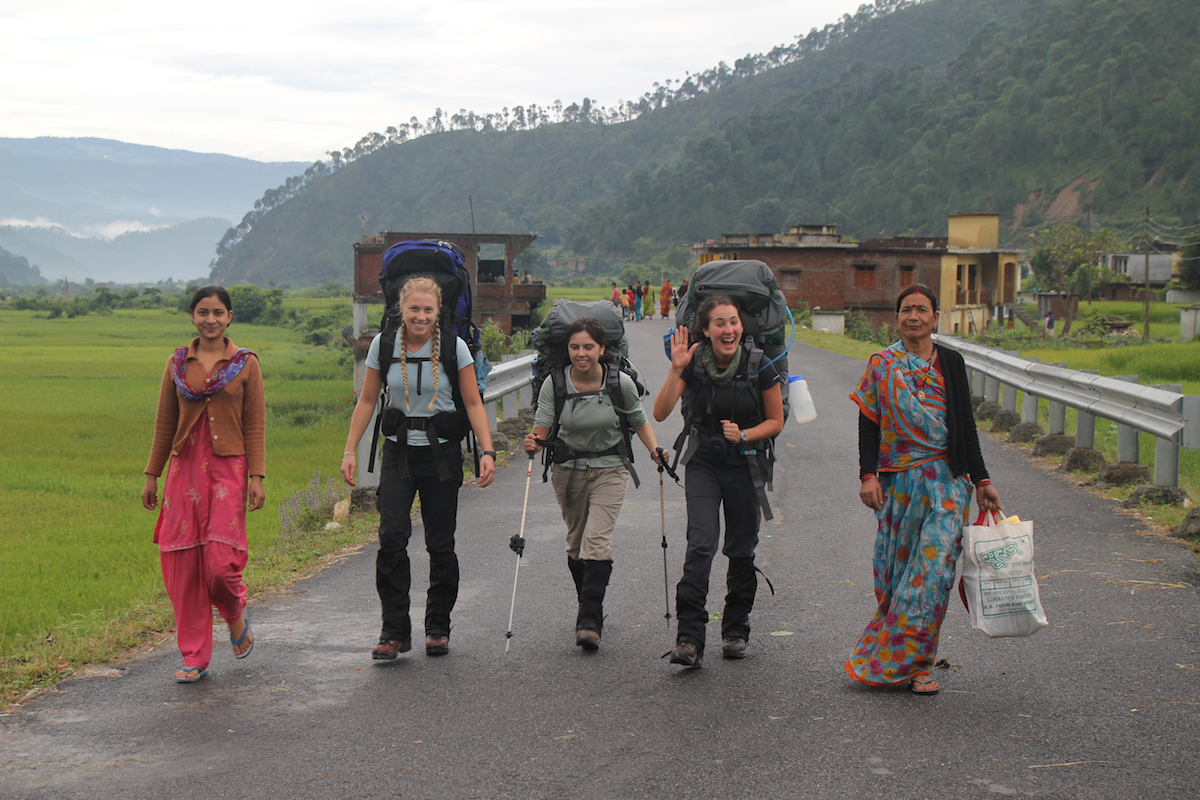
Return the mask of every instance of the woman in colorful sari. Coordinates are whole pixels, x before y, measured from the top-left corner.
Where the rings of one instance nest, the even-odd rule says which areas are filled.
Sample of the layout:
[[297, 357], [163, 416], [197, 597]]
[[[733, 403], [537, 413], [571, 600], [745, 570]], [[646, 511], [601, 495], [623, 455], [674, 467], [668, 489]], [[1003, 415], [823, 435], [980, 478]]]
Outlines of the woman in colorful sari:
[[998, 513], [1001, 499], [990, 481], [980, 450], [964, 362], [958, 353], [931, 342], [938, 318], [937, 301], [932, 289], [916, 283], [901, 291], [895, 308], [902, 339], [873, 356], [857, 390], [849, 396], [859, 406], [860, 500], [877, 513], [878, 529], [873, 563], [877, 609], [844, 667], [851, 678], [873, 686], [909, 685], [914, 693], [932, 696], [940, 689], [929, 673], [935, 662], [940, 629], [956, 576], [955, 565], [961, 551], [962, 532], [969, 510], [973, 482], [980, 510]]
[[660, 309], [662, 319], [667, 319], [670, 312], [673, 295], [673, 289], [669, 279], [664, 279], [659, 295]]

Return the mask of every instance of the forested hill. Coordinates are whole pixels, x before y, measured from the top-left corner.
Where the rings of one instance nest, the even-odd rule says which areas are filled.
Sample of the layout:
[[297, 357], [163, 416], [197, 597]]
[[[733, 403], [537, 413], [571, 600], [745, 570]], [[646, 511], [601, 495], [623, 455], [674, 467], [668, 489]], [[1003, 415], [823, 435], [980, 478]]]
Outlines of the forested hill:
[[827, 86], [724, 121], [720, 133], [693, 138], [666, 169], [638, 171], [619, 199], [592, 209], [571, 231], [566, 242], [577, 251], [618, 250], [641, 236], [693, 240], [731, 230], [771, 232], [790, 222], [833, 219], [854, 235], [942, 235], [947, 211], [986, 210], [1004, 211], [1010, 238], [1035, 226], [1091, 214], [1106, 222], [1130, 222], [1149, 205], [1155, 216], [1192, 225], [1200, 214], [1200, 34], [1194, 0], [1030, 0], [1022, 4], [1022, 17], [1010, 25], [998, 20], [985, 24], [941, 71], [916, 64], [891, 68], [856, 64]]
[[[570, 122], [521, 131], [456, 130], [389, 145], [306, 183], [303, 191], [264, 214], [217, 263], [212, 277], [222, 281], [310, 283], [345, 278], [350, 273], [351, 243], [375, 230], [470, 230], [472, 198], [476, 230], [540, 233], [548, 244], [565, 244], [579, 253], [625, 254], [639, 237], [666, 244], [714, 237], [726, 231], [777, 231], [792, 223], [832, 219], [850, 234], [943, 234], [947, 211], [989, 209], [1009, 212], [1014, 229], [1042, 220], [1065, 187], [1079, 188], [1096, 213], [1120, 217], [1148, 202], [1160, 216], [1194, 222], [1199, 207], [1195, 187], [1197, 101], [1196, 18], [1189, 0], [932, 0], [856, 25], [852, 34], [792, 63], [725, 81], [711, 92], [672, 103], [619, 125]], [[1053, 211], [1077, 212], [1082, 207], [1060, 202]]]

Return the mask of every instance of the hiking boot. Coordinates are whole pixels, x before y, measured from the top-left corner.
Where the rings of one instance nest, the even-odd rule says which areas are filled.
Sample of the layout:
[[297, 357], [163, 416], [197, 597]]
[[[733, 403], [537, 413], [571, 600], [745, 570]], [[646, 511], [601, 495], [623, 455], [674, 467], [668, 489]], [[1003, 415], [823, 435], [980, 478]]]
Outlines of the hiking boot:
[[726, 659], [742, 659], [746, 657], [747, 643], [745, 639], [734, 637], [725, 637], [722, 642], [722, 656]]
[[580, 587], [579, 605], [576, 623], [576, 631], [586, 630], [595, 632], [598, 640], [602, 633], [604, 621], [603, 603], [613, 566], [611, 561], [585, 560], [580, 562], [583, 566]]
[[675, 664], [679, 664], [687, 668], [700, 668], [702, 665], [702, 656], [698, 651], [696, 645], [689, 642], [683, 642], [677, 644], [675, 648], [669, 653], [669, 663]]
[[397, 658], [398, 654], [411, 651], [411, 640], [385, 639], [381, 639], [378, 645], [372, 649], [372, 658], [375, 660], [393, 660]]
[[587, 629], [581, 629], [576, 632], [576, 645], [590, 652], [598, 650], [601, 638], [600, 634], [595, 631]]
[[447, 655], [449, 651], [448, 636], [442, 635], [432, 635], [427, 637], [425, 645], [425, 649], [427, 656]]

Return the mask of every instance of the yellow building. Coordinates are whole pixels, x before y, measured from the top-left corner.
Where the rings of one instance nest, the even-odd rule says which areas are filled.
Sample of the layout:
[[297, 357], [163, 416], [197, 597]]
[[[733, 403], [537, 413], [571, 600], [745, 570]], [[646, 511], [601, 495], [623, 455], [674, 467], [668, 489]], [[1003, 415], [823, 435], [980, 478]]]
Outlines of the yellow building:
[[941, 258], [941, 278], [939, 290], [939, 305], [941, 309], [939, 333], [968, 335], [986, 329], [990, 324], [994, 307], [1015, 302], [1020, 286], [1020, 273], [1016, 252], [999, 249], [999, 214], [988, 212], [950, 214], [947, 247]]

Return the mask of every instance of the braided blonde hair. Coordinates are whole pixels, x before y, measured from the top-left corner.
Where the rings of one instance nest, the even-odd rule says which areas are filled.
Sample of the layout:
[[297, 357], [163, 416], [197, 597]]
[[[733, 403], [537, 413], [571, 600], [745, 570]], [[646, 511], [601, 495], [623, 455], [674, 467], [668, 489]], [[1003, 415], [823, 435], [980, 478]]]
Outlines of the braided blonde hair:
[[436, 309], [431, 341], [431, 366], [435, 391], [429, 405], [431, 411], [437, 398], [440, 381], [439, 376], [440, 312], [442, 300], [441, 290], [438, 284], [430, 278], [421, 276], [413, 278], [406, 282], [401, 291], [397, 310], [400, 315], [401, 374], [403, 378], [406, 411], [410, 411], [407, 365], [407, 356], [406, 327], [403, 312], [409, 298], [413, 292], [425, 293], [434, 297]]

